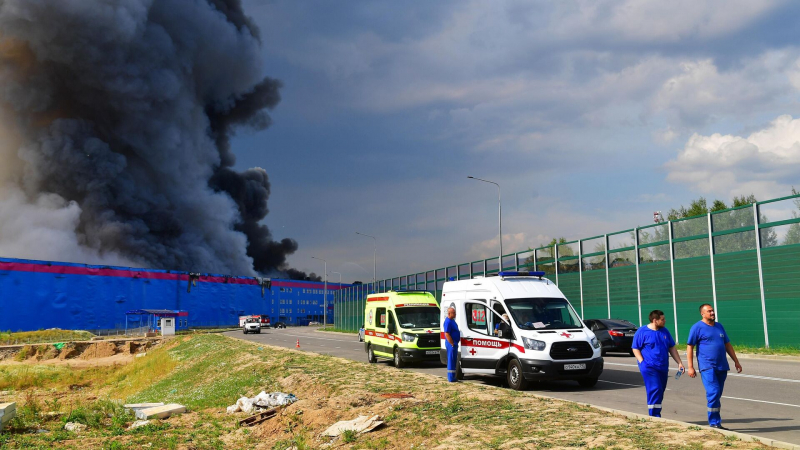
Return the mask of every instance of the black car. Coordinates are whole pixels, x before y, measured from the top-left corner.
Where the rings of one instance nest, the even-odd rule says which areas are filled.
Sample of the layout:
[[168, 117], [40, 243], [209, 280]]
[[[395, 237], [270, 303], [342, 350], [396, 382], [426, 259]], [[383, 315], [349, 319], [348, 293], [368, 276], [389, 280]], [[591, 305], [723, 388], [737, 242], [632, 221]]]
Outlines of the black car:
[[592, 330], [601, 344], [601, 351], [604, 356], [608, 352], [620, 352], [632, 354], [631, 347], [634, 335], [638, 327], [631, 322], [621, 319], [588, 319], [583, 321], [589, 329]]

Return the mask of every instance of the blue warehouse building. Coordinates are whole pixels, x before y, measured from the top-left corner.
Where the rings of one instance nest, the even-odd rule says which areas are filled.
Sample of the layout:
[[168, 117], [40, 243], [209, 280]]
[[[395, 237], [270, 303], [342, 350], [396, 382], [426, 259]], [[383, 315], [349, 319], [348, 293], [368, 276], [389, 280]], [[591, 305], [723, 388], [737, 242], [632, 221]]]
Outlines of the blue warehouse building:
[[[273, 323], [280, 321], [290, 325], [306, 325], [312, 321], [323, 322], [324, 283], [320, 282], [246, 277], [164, 270], [91, 265], [59, 262], [0, 258], [0, 330], [23, 331], [52, 328], [94, 330], [125, 329], [126, 312], [136, 310], [170, 310], [187, 312], [183, 324], [194, 327], [238, 326], [238, 316], [261, 314], [268, 315]], [[351, 286], [328, 283], [328, 323], [334, 323], [333, 295], [339, 288]]]

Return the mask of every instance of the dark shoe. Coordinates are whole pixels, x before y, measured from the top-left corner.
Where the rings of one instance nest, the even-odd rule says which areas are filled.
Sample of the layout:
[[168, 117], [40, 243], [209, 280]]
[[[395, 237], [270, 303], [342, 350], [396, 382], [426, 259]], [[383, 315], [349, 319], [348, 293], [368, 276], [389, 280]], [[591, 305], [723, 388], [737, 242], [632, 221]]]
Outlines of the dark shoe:
[[720, 424], [715, 424], [711, 425], [708, 425], [712, 428], [726, 430], [728, 429], [724, 427]]

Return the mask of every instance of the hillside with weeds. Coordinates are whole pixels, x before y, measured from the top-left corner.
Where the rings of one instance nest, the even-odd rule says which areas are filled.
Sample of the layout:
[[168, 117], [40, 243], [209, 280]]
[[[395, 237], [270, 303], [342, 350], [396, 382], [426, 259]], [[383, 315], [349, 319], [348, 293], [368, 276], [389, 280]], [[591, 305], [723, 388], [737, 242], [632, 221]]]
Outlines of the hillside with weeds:
[[88, 331], [76, 330], [71, 330], [51, 329], [49, 330], [43, 330], [22, 332], [0, 331], [0, 345], [8, 345], [31, 344], [48, 343], [90, 340], [94, 335]]
[[[734, 440], [705, 428], [676, 426], [660, 422], [633, 420], [577, 404], [501, 388], [465, 383], [451, 384], [439, 377], [337, 358], [255, 344], [219, 335], [181, 336], [126, 365], [81, 371], [73, 368], [41, 368], [20, 365], [0, 366], [20, 414], [0, 437], [2, 448], [98, 448], [113, 449], [164, 448], [197, 449], [214, 448], [295, 449], [335, 448], [370, 449], [421, 448], [444, 449], [508, 449], [541, 448], [649, 449], [762, 448], [760, 444]], [[237, 426], [246, 413], [227, 414], [224, 408], [243, 396], [253, 396], [261, 391], [293, 393], [300, 401], [281, 409], [277, 416], [252, 428]], [[178, 403], [188, 406], [188, 413], [154, 421], [142, 428], [128, 429], [134, 418], [120, 406], [125, 402], [151, 402]], [[368, 434], [347, 433], [335, 439], [320, 436], [322, 431], [337, 421], [353, 419], [359, 415], [380, 415], [386, 425]], [[64, 431], [65, 422], [78, 422], [88, 427], [79, 433]], [[396, 398], [400, 392], [408, 398]]]

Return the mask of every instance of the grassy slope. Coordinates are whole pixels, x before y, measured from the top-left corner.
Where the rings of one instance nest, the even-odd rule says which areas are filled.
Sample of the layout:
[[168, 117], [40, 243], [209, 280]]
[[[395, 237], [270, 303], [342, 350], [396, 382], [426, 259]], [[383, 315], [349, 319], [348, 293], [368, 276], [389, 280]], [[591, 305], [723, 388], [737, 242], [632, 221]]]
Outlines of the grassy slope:
[[74, 330], [66, 330], [55, 329], [51, 330], [44, 330], [25, 332], [0, 332], [0, 345], [30, 344], [87, 340], [91, 339], [94, 335], [88, 331]]
[[[708, 446], [756, 447], [760, 445], [725, 439], [722, 435], [697, 427], [684, 428], [655, 422], [630, 420], [575, 404], [504, 389], [463, 383], [450, 384], [437, 377], [302, 352], [262, 346], [217, 335], [206, 335], [177, 339], [172, 346], [154, 350], [130, 365], [83, 379], [101, 399], [70, 405], [37, 404], [29, 389], [19, 393], [22, 417], [14, 422], [11, 434], [0, 435], [0, 444], [13, 448], [138, 448], [149, 445], [153, 448], [317, 448], [330, 440], [319, 437], [320, 432], [338, 420], [348, 420], [360, 415], [380, 414], [387, 423], [387, 427], [365, 435], [349, 435], [333, 442], [332, 448], [537, 448], [553, 447], [626, 448], [702, 448]], [[236, 421], [244, 415], [226, 415], [224, 409], [242, 395], [253, 396], [262, 390], [292, 392], [302, 400], [284, 410], [281, 416], [255, 428], [237, 428]], [[187, 405], [192, 412], [128, 432], [125, 425], [133, 420], [111, 400], [176, 402]], [[90, 425], [79, 440], [72, 434], [60, 430], [65, 420], [76, 420]], [[41, 386], [49, 392], [65, 389], [61, 377], [50, 378]], [[407, 392], [415, 396], [411, 400], [381, 399], [377, 393]], [[58, 409], [68, 413], [68, 417], [48, 420], [43, 412]], [[51, 430], [43, 435], [29, 432], [38, 428]]]

